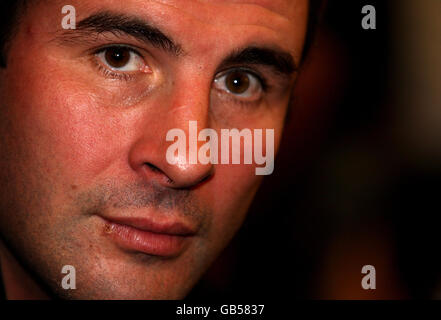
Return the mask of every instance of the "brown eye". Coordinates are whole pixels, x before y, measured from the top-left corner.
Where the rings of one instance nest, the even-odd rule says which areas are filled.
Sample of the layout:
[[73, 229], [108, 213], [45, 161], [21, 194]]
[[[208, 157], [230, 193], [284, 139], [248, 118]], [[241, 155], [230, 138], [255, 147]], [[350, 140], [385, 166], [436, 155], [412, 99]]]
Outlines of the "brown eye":
[[134, 50], [129, 47], [119, 46], [114, 46], [112, 47], [108, 47], [101, 50], [95, 54], [101, 64], [103, 64], [107, 69], [111, 69], [112, 71], [125, 72], [132, 72], [144, 70], [144, 72], [147, 71], [145, 61], [141, 55]]
[[243, 94], [250, 86], [250, 82], [249, 75], [244, 72], [236, 71], [234, 71], [227, 75], [225, 82], [227, 88], [231, 93], [236, 94]]
[[263, 88], [261, 80], [250, 71], [243, 70], [239, 69], [235, 69], [222, 73], [215, 77], [214, 84], [214, 88], [222, 92], [235, 96], [238, 100], [255, 101], [259, 100], [263, 94]]
[[105, 59], [109, 66], [115, 68], [121, 68], [125, 66], [130, 61], [131, 55], [130, 51], [126, 48], [120, 48], [116, 47], [114, 48], [110, 48], [105, 51]]

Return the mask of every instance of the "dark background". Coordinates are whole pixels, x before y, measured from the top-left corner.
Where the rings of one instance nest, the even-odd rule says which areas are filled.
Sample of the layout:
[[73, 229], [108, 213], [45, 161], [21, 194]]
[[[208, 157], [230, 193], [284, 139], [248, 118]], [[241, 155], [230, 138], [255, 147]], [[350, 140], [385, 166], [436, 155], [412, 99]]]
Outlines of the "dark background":
[[[438, 217], [441, 205], [439, 194], [441, 163], [435, 156], [439, 150], [436, 143], [422, 149], [415, 136], [425, 141], [437, 140], [437, 136], [424, 137], [411, 124], [414, 119], [411, 115], [426, 109], [416, 103], [421, 91], [417, 74], [421, 71], [416, 62], [431, 63], [418, 55], [421, 47], [411, 39], [427, 37], [435, 56], [440, 56], [439, 44], [440, 34], [432, 34], [430, 28], [413, 29], [409, 18], [415, 13], [416, 26], [432, 10], [440, 8], [436, 1], [424, 0], [417, 15], [409, 1], [343, 1], [329, 0], [313, 46], [303, 65], [294, 96], [295, 102], [289, 118], [273, 175], [266, 178], [250, 210], [248, 220], [233, 241], [189, 296], [187, 300], [240, 298], [262, 301], [281, 298], [320, 299], [380, 299], [441, 298], [440, 260], [438, 250], [440, 244]], [[374, 5], [376, 10], [376, 30], [363, 30], [361, 8], [367, 4]], [[376, 290], [363, 290], [361, 267], [372, 264], [376, 270]], [[424, 103], [428, 105], [437, 103], [436, 82]], [[434, 131], [441, 122], [433, 121]], [[413, 52], [406, 51], [412, 45]]]

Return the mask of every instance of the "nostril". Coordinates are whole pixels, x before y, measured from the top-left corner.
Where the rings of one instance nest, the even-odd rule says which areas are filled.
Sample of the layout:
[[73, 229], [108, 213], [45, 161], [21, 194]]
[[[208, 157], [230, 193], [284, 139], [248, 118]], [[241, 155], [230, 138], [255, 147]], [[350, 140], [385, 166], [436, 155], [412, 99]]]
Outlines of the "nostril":
[[157, 167], [154, 165], [150, 163], [144, 163], [154, 172], [162, 173], [162, 170], [161, 170]]
[[145, 163], [145, 164], [153, 173], [161, 175], [165, 180], [167, 183], [168, 184], [174, 184], [174, 181], [168, 177], [168, 175], [164, 173], [161, 169], [154, 165], [150, 163]]
[[212, 178], [214, 174], [214, 166], [200, 166], [186, 166], [178, 167], [174, 166], [166, 167], [166, 170], [150, 162], [144, 162], [143, 164], [144, 170], [149, 171], [151, 177], [155, 177], [154, 179], [167, 187], [175, 189], [192, 189], [196, 188], [202, 184], [204, 184]]

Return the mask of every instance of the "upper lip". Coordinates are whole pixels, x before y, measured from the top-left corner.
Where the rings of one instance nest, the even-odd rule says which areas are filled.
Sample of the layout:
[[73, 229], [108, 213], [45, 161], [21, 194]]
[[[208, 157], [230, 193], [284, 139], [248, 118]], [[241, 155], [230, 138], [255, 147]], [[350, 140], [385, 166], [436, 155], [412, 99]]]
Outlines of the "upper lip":
[[193, 236], [196, 232], [195, 230], [186, 224], [180, 221], [172, 221], [160, 222], [144, 217], [105, 217], [105, 219], [111, 222], [132, 227], [141, 230], [159, 234], [181, 236]]

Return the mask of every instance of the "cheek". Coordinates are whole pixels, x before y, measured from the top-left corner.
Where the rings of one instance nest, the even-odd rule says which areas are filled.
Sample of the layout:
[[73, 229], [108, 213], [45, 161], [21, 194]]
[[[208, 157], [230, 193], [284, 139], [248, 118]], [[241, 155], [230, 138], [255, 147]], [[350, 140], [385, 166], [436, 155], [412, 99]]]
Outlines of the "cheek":
[[[241, 164], [235, 165], [231, 164], [225, 165], [217, 164], [214, 178], [210, 181], [211, 185], [206, 192], [206, 196], [213, 208], [214, 216], [213, 214], [212, 228], [216, 230], [213, 233], [220, 239], [229, 239], [240, 226], [245, 218], [246, 213], [261, 182], [264, 177], [263, 175], [256, 175], [256, 168], [267, 165], [257, 165], [254, 163], [249, 165]], [[283, 128], [284, 110], [281, 109], [278, 113], [271, 116], [264, 117], [265, 120], [256, 121], [252, 126], [257, 129], [264, 129], [263, 134], [265, 137], [265, 129], [274, 129], [274, 139], [273, 143], [274, 151], [274, 157], [277, 152], [281, 137]], [[262, 143], [263, 153], [267, 155], [266, 144]]]
[[24, 152], [33, 160], [28, 163], [40, 166], [34, 170], [43, 170], [47, 176], [64, 176], [58, 181], [69, 181], [73, 183], [80, 183], [84, 180], [94, 176], [110, 164], [110, 159], [114, 158], [117, 152], [116, 148], [121, 144], [121, 138], [114, 133], [123, 131], [117, 118], [105, 114], [95, 98], [86, 87], [73, 82], [63, 81], [61, 75], [53, 72], [50, 77], [43, 77], [37, 81], [33, 73], [29, 73], [21, 80], [28, 84], [25, 90], [18, 85], [11, 87], [11, 92], [20, 94], [12, 94], [11, 106], [13, 133], [21, 138], [22, 144], [19, 148], [25, 148]]
[[[10, 120], [10, 133], [12, 144], [21, 151], [20, 157], [36, 170], [43, 171], [48, 176], [52, 176], [54, 183], [68, 182], [74, 184], [85, 183], [119, 160], [124, 158], [123, 147], [128, 145], [129, 135], [126, 124], [134, 119], [135, 114], [123, 113], [109, 99], [109, 95], [104, 94], [102, 89], [77, 76], [78, 71], [72, 70], [68, 63], [50, 57], [50, 52], [44, 48], [38, 47], [30, 38], [27, 47], [23, 46], [24, 41], [18, 41], [13, 51], [18, 53], [12, 57], [5, 76], [8, 80], [2, 94], [6, 99], [7, 113], [4, 118]], [[33, 53], [32, 59], [29, 58], [29, 52]], [[63, 179], [56, 178], [61, 175]]]
[[252, 165], [217, 165], [216, 172], [214, 178], [210, 181], [212, 184], [207, 192], [213, 211], [212, 222], [211, 220], [213, 230], [212, 235], [214, 241], [221, 241], [226, 243], [235, 233], [242, 223], [246, 215], [247, 210], [258, 187], [262, 179], [262, 176], [256, 176], [254, 166]]

